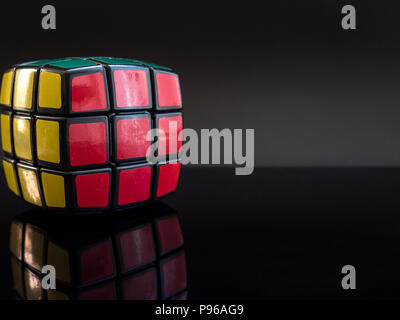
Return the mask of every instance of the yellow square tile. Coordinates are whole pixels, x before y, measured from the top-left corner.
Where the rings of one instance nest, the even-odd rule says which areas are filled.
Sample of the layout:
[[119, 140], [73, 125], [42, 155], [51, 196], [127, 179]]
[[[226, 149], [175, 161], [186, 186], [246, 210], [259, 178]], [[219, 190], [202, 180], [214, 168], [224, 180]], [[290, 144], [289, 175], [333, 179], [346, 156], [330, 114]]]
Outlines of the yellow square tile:
[[5, 106], [10, 106], [11, 104], [11, 94], [13, 78], [14, 71], [10, 71], [3, 74], [0, 92], [0, 104], [7, 105]]
[[48, 172], [42, 172], [41, 174], [43, 190], [45, 201], [47, 206], [50, 207], [61, 208], [65, 208], [66, 204], [65, 195], [65, 186], [64, 177], [59, 175], [47, 173]]
[[28, 110], [32, 109], [33, 93], [34, 83], [34, 79], [36, 71], [37, 70], [25, 68], [23, 69], [17, 69], [15, 77], [14, 90], [13, 105], [15, 108], [28, 109]]
[[62, 105], [61, 86], [61, 75], [57, 73], [42, 70], [40, 74], [39, 85], [39, 94], [38, 103], [39, 107], [44, 108], [60, 109]]
[[31, 127], [29, 119], [18, 117], [13, 117], [13, 127], [14, 141], [15, 153], [17, 157], [28, 160], [32, 160], [32, 156], [31, 133]]
[[11, 224], [10, 233], [10, 237], [9, 242], [10, 246], [10, 250], [14, 255], [16, 257], [20, 260], [22, 260], [22, 237], [23, 227], [22, 223], [15, 221], [14, 220]]
[[54, 266], [56, 270], [56, 278], [66, 283], [70, 283], [71, 278], [70, 277], [70, 260], [68, 251], [50, 241], [49, 240], [48, 247], [48, 264]]
[[32, 170], [23, 168], [18, 166], [18, 174], [21, 188], [23, 197], [26, 201], [30, 203], [38, 206], [42, 206], [42, 202], [40, 192], [39, 185], [36, 172]]
[[20, 195], [18, 186], [17, 182], [17, 178], [15, 172], [13, 164], [5, 160], [3, 160], [3, 168], [6, 179], [6, 181], [10, 190], [15, 194], [18, 196]]
[[29, 224], [27, 224], [26, 227], [24, 241], [24, 261], [32, 267], [40, 271], [43, 267], [44, 249], [44, 235], [36, 229]]
[[1, 114], [1, 133], [2, 149], [7, 152], [11, 153], [12, 152], [11, 135], [11, 118], [9, 114]]
[[40, 119], [36, 121], [36, 135], [37, 151], [37, 155], [38, 159], [44, 161], [59, 164], [60, 162], [60, 141], [59, 122], [55, 121], [45, 120]]

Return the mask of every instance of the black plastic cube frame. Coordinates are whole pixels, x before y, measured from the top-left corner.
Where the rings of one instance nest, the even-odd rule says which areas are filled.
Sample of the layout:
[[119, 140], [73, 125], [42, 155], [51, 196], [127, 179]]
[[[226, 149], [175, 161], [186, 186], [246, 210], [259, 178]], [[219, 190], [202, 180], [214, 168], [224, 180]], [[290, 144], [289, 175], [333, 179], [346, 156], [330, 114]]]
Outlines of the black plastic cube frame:
[[160, 162], [155, 165], [154, 171], [153, 190], [153, 199], [159, 200], [164, 198], [176, 192], [176, 191], [179, 187], [181, 182], [182, 172], [182, 163], [181, 165], [178, 179], [177, 186], [174, 190], [159, 197], [157, 197], [158, 182], [159, 174], [159, 168], [163, 165], [171, 164], [176, 163], [182, 161], [179, 159], [177, 160]]
[[[113, 191], [114, 189], [113, 196], [113, 209], [119, 210], [120, 209], [134, 208], [150, 201], [151, 201], [152, 197], [153, 180], [154, 172], [154, 166], [148, 163], [138, 163], [140, 164], [136, 164], [124, 166], [118, 166], [113, 168]], [[124, 205], [118, 205], [119, 183], [119, 174], [121, 171], [138, 168], [142, 167], [146, 167], [146, 166], [150, 167], [151, 172], [150, 175], [150, 187], [149, 198], [146, 200], [128, 204]]]
[[[49, 108], [44, 108], [39, 106], [39, 101], [37, 98], [37, 108], [39, 114], [62, 115], [67, 115], [71, 116], [76, 115], [105, 114], [110, 111], [110, 102], [108, 90], [108, 84], [106, 71], [102, 65], [95, 66], [90, 66], [71, 69], [66, 69], [58, 67], [47, 66], [40, 69], [40, 73], [43, 71], [51, 72], [60, 74], [61, 78], [61, 109]], [[94, 73], [103, 73], [105, 95], [106, 99], [106, 108], [101, 110], [95, 110], [79, 112], [72, 111], [72, 80], [74, 77], [92, 74]], [[37, 89], [37, 96], [39, 96], [39, 93]], [[38, 82], [40, 81], [40, 77], [38, 77]], [[36, 87], [39, 88], [39, 82]]]
[[[112, 162], [123, 164], [122, 163], [145, 161], [146, 157], [131, 158], [125, 159], [117, 159], [117, 137], [118, 139], [117, 132], [117, 123], [119, 120], [128, 119], [144, 118], [148, 118], [149, 122], [150, 130], [154, 129], [154, 124], [152, 120], [151, 116], [149, 112], [139, 112], [141, 113], [136, 113], [122, 114], [114, 115], [110, 117], [110, 123], [112, 128], [112, 132], [111, 136], [112, 140]], [[153, 142], [153, 136], [152, 131], [150, 131], [151, 135], [150, 144]]]
[[[131, 65], [110, 65], [94, 60], [92, 60], [103, 64], [107, 71], [108, 77], [108, 81], [111, 95], [110, 100], [112, 103], [112, 109], [117, 112], [141, 110], [148, 110], [152, 109], [153, 104], [153, 100], [150, 69], [146, 67], [137, 66]], [[146, 72], [148, 92], [148, 96], [149, 102], [147, 106], [118, 107], [117, 103], [116, 94], [114, 75], [115, 70], [142, 70]]]
[[[14, 114], [12, 118], [12, 123], [11, 127], [12, 131], [12, 140], [11, 142], [12, 144], [15, 157], [19, 162], [25, 163], [29, 165], [35, 165], [37, 161], [36, 162], [37, 157], [36, 150], [36, 130], [34, 118], [31, 116], [20, 114]], [[28, 120], [30, 124], [30, 136], [31, 152], [32, 158], [31, 160], [22, 158], [17, 156], [15, 146], [14, 125], [14, 119], [19, 119]]]
[[4, 155], [16, 158], [15, 153], [14, 145], [13, 128], [13, 113], [12, 111], [0, 110], [0, 115], [3, 114], [9, 116], [10, 124], [9, 122], [10, 132], [10, 137], [11, 149], [11, 153], [3, 149], [3, 145], [2, 147], [2, 151]]
[[[46, 205], [43, 193], [41, 180], [40, 171], [39, 169], [30, 165], [25, 164], [21, 162], [17, 162], [16, 167], [17, 174], [17, 178], [19, 181], [20, 186], [22, 185], [19, 178], [18, 169], [20, 167], [27, 170], [34, 171], [36, 176], [38, 187], [39, 192], [41, 200], [42, 206], [40, 207], [45, 208], [46, 208]], [[25, 200], [23, 195], [22, 192], [22, 186], [21, 188], [21, 198]]]
[[[32, 114], [36, 112], [37, 99], [38, 79], [39, 67], [33, 66], [20, 66], [15, 68], [13, 78], [12, 90], [11, 93], [12, 109], [20, 112]], [[30, 109], [18, 107], [17, 108], [14, 104], [14, 94], [15, 88], [16, 74], [18, 70], [22, 70], [24, 69], [28, 69], [35, 70], [33, 82], [32, 95], [31, 107]]]
[[[157, 111], [167, 111], [181, 109], [183, 108], [182, 101], [182, 94], [179, 77], [176, 73], [160, 69], [152, 68], [151, 69], [151, 73], [153, 85], [153, 98], [155, 102], [154, 104]], [[178, 84], [181, 97], [181, 105], [176, 106], [160, 107], [158, 101], [158, 90], [157, 86], [156, 75], [158, 73], [168, 74], [176, 76], [178, 80]]]

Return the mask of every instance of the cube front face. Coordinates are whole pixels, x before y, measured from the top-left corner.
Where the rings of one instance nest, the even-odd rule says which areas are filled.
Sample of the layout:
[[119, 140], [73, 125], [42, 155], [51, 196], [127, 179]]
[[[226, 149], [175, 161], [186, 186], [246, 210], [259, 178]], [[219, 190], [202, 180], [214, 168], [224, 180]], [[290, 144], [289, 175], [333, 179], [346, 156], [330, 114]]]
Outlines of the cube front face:
[[[9, 244], [14, 288], [20, 298], [31, 300], [57, 300], [72, 299], [93, 300], [101, 299], [110, 300], [117, 299], [132, 300], [175, 299], [186, 292], [186, 262], [183, 248], [184, 244], [180, 224], [175, 212], [170, 210], [159, 212], [145, 209], [143, 213], [128, 215], [121, 224], [118, 217], [111, 217], [101, 221], [96, 216], [89, 216], [80, 228], [68, 229], [75, 224], [65, 218], [62, 223], [66, 228], [60, 226], [60, 221], [46, 217], [38, 217], [36, 212], [27, 213], [16, 217], [11, 223]], [[41, 270], [44, 265], [52, 265], [56, 271], [56, 290], [43, 290], [41, 283], [43, 276]]]
[[167, 183], [161, 167], [147, 162], [147, 156], [154, 138], [151, 132], [152, 128], [163, 132], [157, 140], [159, 156], [165, 156], [165, 163], [173, 163], [182, 144], [179, 138], [182, 128], [182, 113], [178, 111], [183, 107], [178, 76], [167, 68], [129, 59], [97, 57], [34, 61], [18, 65], [6, 71], [2, 77], [0, 96], [1, 144], [4, 155], [6, 181], [12, 192], [32, 204], [46, 208], [82, 211], [130, 207], [171, 193], [178, 186], [175, 181]]

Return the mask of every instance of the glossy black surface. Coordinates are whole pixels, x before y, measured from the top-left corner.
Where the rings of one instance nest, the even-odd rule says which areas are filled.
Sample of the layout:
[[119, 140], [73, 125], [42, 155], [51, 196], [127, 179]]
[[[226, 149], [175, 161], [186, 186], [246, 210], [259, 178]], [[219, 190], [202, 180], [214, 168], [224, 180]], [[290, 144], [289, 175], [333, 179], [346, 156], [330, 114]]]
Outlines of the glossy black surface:
[[[360, 298], [383, 299], [400, 298], [400, 260], [400, 199], [399, 195], [400, 169], [382, 168], [268, 169], [256, 168], [252, 176], [235, 176], [232, 168], [184, 168], [180, 190], [164, 201], [178, 211], [184, 234], [187, 265], [189, 299], [356, 299]], [[24, 211], [29, 207], [12, 196], [2, 182], [0, 188], [1, 203], [0, 228], [0, 298], [7, 299], [11, 297], [8, 251], [8, 229], [12, 216]], [[357, 290], [345, 292], [341, 287], [341, 267], [347, 264], [355, 265], [357, 272]]]

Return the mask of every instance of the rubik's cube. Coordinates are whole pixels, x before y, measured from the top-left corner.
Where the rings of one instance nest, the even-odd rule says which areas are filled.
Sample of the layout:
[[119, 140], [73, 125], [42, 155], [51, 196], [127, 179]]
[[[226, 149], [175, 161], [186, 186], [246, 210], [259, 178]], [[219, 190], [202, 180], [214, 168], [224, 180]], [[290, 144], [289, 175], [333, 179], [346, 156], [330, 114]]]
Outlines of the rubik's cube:
[[[11, 268], [14, 290], [18, 299], [37, 300], [117, 300], [187, 299], [186, 262], [183, 246], [183, 238], [179, 221], [175, 211], [160, 203], [155, 203], [150, 206], [132, 209], [125, 214], [81, 215], [69, 216], [46, 213], [36, 214], [39, 208], [15, 217], [11, 224], [10, 235]], [[42, 282], [45, 275], [41, 271], [44, 265], [54, 266], [56, 273], [56, 289], [43, 289]]]
[[[130, 59], [99, 57], [88, 57], [36, 61], [16, 65], [3, 74], [0, 95], [1, 117], [1, 138], [4, 155], [3, 166], [6, 180], [10, 190], [30, 203], [42, 207], [75, 212], [130, 207], [168, 195], [177, 188], [181, 167], [177, 154], [182, 143], [178, 138], [182, 128], [182, 101], [178, 75], [165, 67]], [[150, 144], [155, 141], [158, 147], [158, 156], [164, 156], [164, 160], [156, 164], [147, 161]], [[162, 130], [166, 133], [157, 139], [149, 133], [151, 129]]]

